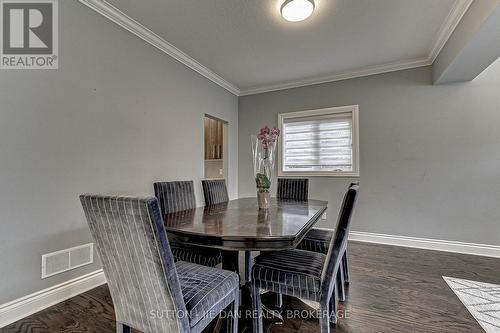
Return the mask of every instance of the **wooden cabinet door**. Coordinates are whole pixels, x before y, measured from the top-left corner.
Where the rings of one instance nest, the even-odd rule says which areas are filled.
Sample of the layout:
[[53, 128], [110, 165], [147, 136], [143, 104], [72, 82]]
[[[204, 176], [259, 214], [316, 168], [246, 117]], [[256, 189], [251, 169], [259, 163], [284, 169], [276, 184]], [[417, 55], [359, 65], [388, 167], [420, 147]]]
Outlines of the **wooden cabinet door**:
[[206, 117], [204, 121], [205, 135], [205, 160], [223, 159], [223, 128], [224, 124], [220, 121]]

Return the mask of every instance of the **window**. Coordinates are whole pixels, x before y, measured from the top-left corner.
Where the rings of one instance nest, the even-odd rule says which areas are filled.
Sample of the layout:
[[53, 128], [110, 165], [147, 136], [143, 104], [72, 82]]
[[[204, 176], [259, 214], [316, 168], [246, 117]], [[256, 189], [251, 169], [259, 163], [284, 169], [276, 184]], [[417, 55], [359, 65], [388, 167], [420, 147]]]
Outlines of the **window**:
[[348, 106], [279, 114], [278, 123], [282, 133], [278, 150], [279, 176], [337, 176], [354, 177], [359, 176], [359, 151], [358, 128], [358, 105]]

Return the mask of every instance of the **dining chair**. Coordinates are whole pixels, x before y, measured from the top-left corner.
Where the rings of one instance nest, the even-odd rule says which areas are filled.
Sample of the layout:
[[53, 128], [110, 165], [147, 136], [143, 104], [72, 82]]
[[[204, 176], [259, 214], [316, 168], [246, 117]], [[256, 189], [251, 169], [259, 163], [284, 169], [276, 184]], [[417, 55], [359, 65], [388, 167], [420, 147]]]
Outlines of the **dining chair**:
[[261, 289], [318, 302], [320, 306], [320, 333], [330, 333], [330, 322], [337, 323], [337, 303], [338, 299], [336, 288], [338, 281], [337, 277], [342, 264], [342, 256], [347, 246], [348, 234], [351, 218], [355, 207], [359, 186], [353, 183], [345, 194], [334, 235], [330, 242], [329, 249], [327, 254], [297, 249], [271, 252], [266, 252], [256, 257], [252, 271], [252, 295], [254, 315], [254, 333], [263, 333], [262, 306], [260, 293]]
[[228, 193], [225, 180], [223, 179], [218, 179], [214, 180], [202, 180], [202, 185], [205, 201], [205, 206], [228, 202], [229, 200]]
[[237, 333], [238, 322], [236, 312], [239, 306], [239, 277], [235, 273], [219, 269], [181, 261], [175, 262], [167, 238], [157, 199], [153, 197], [143, 198], [105, 196], [88, 194], [80, 196], [81, 203], [101, 260], [116, 314], [117, 332], [129, 332], [133, 329], [143, 332], [165, 332], [198, 333], [208, 326], [212, 320], [228, 307], [233, 315], [228, 315], [228, 330]]
[[[325, 229], [312, 228], [305, 236], [302, 240], [297, 247], [299, 249], [321, 253], [326, 254], [328, 253], [329, 247], [330, 242], [334, 235], [334, 231]], [[344, 301], [346, 296], [345, 291], [345, 284], [349, 284], [350, 280], [350, 275], [348, 255], [347, 248], [346, 249], [342, 256], [342, 268], [341, 273], [344, 284], [339, 287], [339, 296], [341, 301]], [[349, 186], [358, 185], [359, 187], [359, 183], [350, 183], [352, 184]]]
[[[196, 209], [196, 204], [193, 181], [174, 181], [170, 182], [155, 182], [154, 187], [155, 195], [158, 199], [162, 216], [172, 213]], [[214, 267], [222, 262], [222, 256], [221, 251], [216, 249], [192, 246], [172, 241], [171, 246], [172, 252], [176, 260], [190, 262], [207, 266]]]
[[306, 201], [308, 200], [308, 186], [309, 180], [306, 178], [277, 178], [277, 193], [276, 198], [283, 200]]
[[[333, 237], [334, 231], [332, 230], [313, 228], [308, 232], [304, 238], [297, 247], [299, 249], [326, 254], [327, 254], [329, 249], [330, 241]], [[341, 301], [344, 301], [346, 296], [345, 291], [345, 285], [348, 285], [350, 282], [350, 272], [349, 265], [348, 252], [347, 247], [342, 256], [342, 272], [344, 285], [340, 288], [339, 292]]]
[[[277, 178], [277, 193], [276, 197], [280, 200], [303, 201], [308, 201], [308, 190], [309, 180], [306, 178]], [[281, 308], [283, 304], [282, 294], [278, 293], [277, 295], [276, 304], [277, 307]]]

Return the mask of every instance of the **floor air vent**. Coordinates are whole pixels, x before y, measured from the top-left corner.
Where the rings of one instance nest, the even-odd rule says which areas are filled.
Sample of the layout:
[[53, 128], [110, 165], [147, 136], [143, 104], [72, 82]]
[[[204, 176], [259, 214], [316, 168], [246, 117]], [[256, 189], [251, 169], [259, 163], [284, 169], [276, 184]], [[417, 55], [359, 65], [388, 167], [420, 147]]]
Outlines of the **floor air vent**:
[[87, 244], [67, 249], [42, 255], [42, 279], [79, 267], [93, 263], [93, 243]]

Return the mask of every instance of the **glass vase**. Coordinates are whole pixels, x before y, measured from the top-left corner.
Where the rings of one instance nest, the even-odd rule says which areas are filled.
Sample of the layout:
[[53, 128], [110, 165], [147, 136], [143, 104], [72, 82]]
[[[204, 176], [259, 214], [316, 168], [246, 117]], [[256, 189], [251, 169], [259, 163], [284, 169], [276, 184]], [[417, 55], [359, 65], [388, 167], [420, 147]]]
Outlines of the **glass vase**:
[[252, 135], [251, 138], [253, 158], [254, 178], [256, 183], [257, 195], [257, 200], [259, 209], [268, 209], [270, 205], [270, 199], [271, 187], [274, 179], [275, 163], [275, 158], [276, 142], [274, 142], [264, 145], [258, 139], [256, 135]]

